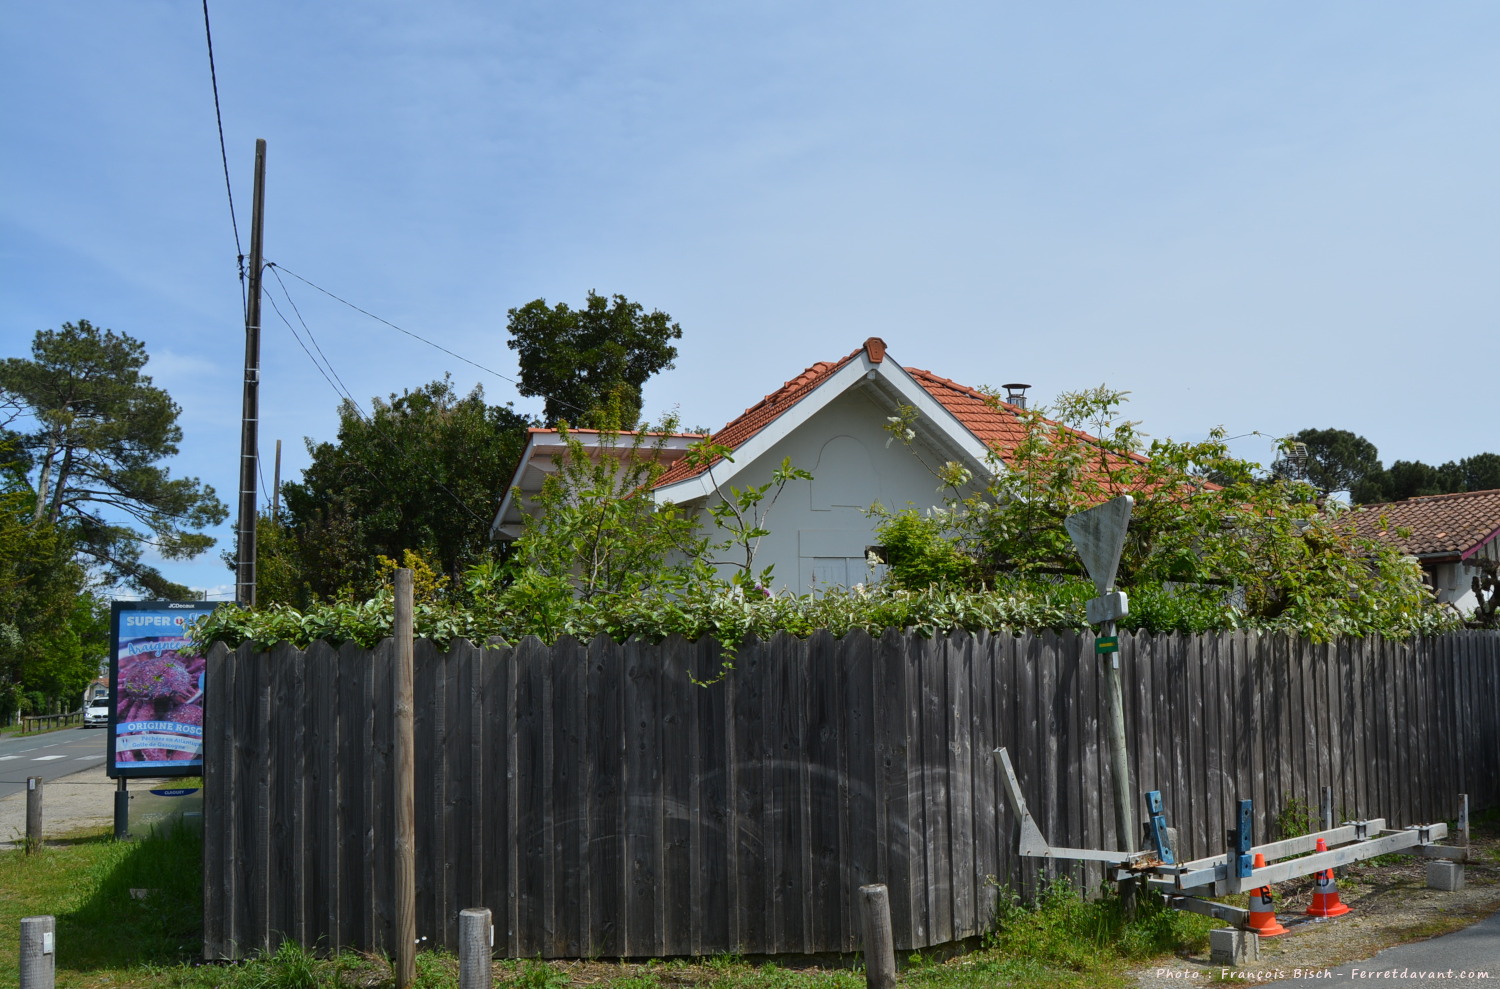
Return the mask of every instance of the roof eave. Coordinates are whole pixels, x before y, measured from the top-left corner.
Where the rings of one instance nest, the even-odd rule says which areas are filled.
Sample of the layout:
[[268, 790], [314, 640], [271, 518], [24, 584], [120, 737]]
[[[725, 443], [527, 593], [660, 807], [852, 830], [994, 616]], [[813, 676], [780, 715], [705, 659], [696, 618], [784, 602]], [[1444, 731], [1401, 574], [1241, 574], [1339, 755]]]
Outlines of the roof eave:
[[857, 387], [869, 387], [883, 393], [893, 406], [908, 405], [916, 409], [924, 426], [931, 424], [929, 439], [947, 447], [973, 471], [989, 470], [986, 445], [893, 359], [872, 360], [867, 352], [856, 355], [733, 451], [734, 459], [725, 473], [723, 460], [697, 475], [654, 489], [653, 500], [683, 504], [703, 499], [794, 432], [835, 399]]
[[[524, 528], [524, 518], [527, 512], [522, 500], [525, 495], [539, 493], [540, 485], [528, 490], [525, 479], [532, 468], [543, 474], [553, 473], [550, 459], [561, 455], [568, 447], [559, 429], [534, 428], [529, 431], [528, 439], [519, 463], [506, 490], [489, 531], [491, 541], [512, 541], [520, 536]], [[701, 434], [647, 432], [646, 436], [652, 438], [650, 450], [659, 450], [678, 459], [704, 438]], [[580, 443], [587, 451], [614, 449], [621, 438], [634, 437], [635, 433], [604, 433], [586, 430], [568, 430], [568, 441]], [[538, 461], [549, 460], [545, 466]]]

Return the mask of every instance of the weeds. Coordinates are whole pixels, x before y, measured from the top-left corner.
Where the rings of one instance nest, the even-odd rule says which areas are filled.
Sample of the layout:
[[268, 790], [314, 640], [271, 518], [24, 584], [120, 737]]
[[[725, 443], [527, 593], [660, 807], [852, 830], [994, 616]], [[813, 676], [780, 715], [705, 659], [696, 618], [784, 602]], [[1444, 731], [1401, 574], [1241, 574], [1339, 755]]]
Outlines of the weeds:
[[1297, 797], [1284, 794], [1283, 807], [1273, 823], [1273, 840], [1283, 840], [1312, 834], [1320, 829], [1318, 819], [1310, 805]]
[[986, 940], [998, 966], [994, 973], [1028, 981], [1050, 968], [1082, 973], [1108, 971], [1124, 960], [1138, 960], [1168, 953], [1183, 947], [1202, 947], [1213, 921], [1171, 910], [1159, 895], [1149, 890], [1138, 891], [1135, 917], [1127, 917], [1115, 889], [1106, 886], [1097, 899], [1087, 900], [1066, 876], [1056, 878], [1040, 889], [1034, 906], [1027, 908], [1016, 894], [1003, 891], [995, 930]]

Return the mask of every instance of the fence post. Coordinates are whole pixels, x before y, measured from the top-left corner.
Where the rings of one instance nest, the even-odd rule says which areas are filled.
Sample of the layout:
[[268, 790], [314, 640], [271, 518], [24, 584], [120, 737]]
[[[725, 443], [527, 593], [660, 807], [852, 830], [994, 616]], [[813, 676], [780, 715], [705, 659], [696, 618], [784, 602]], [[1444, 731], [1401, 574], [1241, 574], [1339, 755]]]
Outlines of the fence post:
[[41, 842], [43, 834], [43, 778], [38, 776], [27, 777], [26, 836], [26, 851], [29, 855]]
[[393, 628], [396, 658], [394, 711], [395, 803], [395, 822], [394, 933], [396, 962], [395, 981], [397, 989], [405, 989], [415, 980], [416, 922], [415, 912], [414, 679], [413, 575], [411, 569], [397, 569], [394, 574], [395, 608]]
[[493, 945], [493, 931], [491, 910], [485, 908], [466, 908], [459, 913], [459, 989], [492, 989], [493, 983], [491, 960]]
[[50, 915], [23, 917], [20, 923], [20, 989], [55, 989], [55, 918]]
[[867, 985], [868, 989], [894, 989], [896, 982], [894, 949], [888, 890], [883, 883], [859, 887], [859, 905], [863, 935]]

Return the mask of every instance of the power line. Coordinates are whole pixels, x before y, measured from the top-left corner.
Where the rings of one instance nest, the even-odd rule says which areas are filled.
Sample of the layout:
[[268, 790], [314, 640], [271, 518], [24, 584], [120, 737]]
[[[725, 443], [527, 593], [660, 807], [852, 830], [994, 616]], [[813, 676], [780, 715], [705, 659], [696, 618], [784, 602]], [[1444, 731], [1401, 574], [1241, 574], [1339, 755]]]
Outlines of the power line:
[[229, 208], [236, 246], [243, 301], [244, 285], [246, 275], [244, 265], [245, 257], [237, 227], [227, 155], [217, 81], [208, 6], [208, 0], [203, 0], [203, 12], [208, 55], [216, 119]]
[[[362, 314], [399, 332], [445, 353], [478, 369], [510, 383], [521, 389], [521, 383], [516, 379], [470, 359], [416, 333], [406, 329], [363, 308], [312, 282], [308, 279], [291, 270], [273, 262], [266, 262], [269, 269], [283, 271], [321, 293]], [[545, 400], [550, 400], [584, 415], [590, 411], [561, 399], [554, 399], [550, 396], [540, 395]]]
[[[290, 306], [327, 367], [326, 371], [303, 342], [296, 329], [281, 311], [273, 296], [267, 296], [275, 312], [286, 325], [309, 358], [339, 396], [345, 400], [358, 418], [395, 453], [405, 456], [406, 452], [383, 428], [373, 414], [366, 413], [341, 380], [314, 337], [282, 281], [278, 275], [277, 279]], [[437, 488], [449, 496], [458, 507], [478, 523], [487, 525], [490, 521], [475, 513], [464, 500], [414, 460], [408, 460], [410, 465]], [[378, 484], [384, 480], [367, 464], [355, 460]]]
[[[284, 295], [301, 325], [318, 353], [329, 372], [337, 382], [338, 387], [336, 389], [341, 396], [352, 402], [356, 402], [352, 393], [337, 374], [330, 361], [317, 342], [312, 332], [306, 323], [305, 319], [301, 316], [300, 309], [290, 295], [275, 265], [272, 264], [267, 266], [271, 269], [273, 275], [282, 289]], [[312, 354], [307, 354], [311, 358]], [[306, 352], [305, 345], [303, 350]]]

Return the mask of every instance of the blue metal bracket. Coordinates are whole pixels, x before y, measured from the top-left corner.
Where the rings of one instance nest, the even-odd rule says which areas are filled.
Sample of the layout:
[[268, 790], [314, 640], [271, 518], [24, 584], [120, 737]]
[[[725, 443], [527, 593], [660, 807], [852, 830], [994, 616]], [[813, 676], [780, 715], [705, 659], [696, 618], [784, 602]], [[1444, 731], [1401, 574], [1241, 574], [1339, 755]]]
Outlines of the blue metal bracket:
[[1160, 790], [1153, 790], [1145, 794], [1150, 839], [1153, 843], [1160, 861], [1165, 864], [1176, 864], [1171, 844]]
[[1253, 801], [1243, 798], [1239, 801], [1238, 816], [1238, 827], [1229, 831], [1227, 836], [1231, 846], [1229, 857], [1229, 863], [1234, 875], [1238, 878], [1245, 878], [1251, 875], [1253, 868], [1253, 857], [1250, 853], [1253, 843]]

